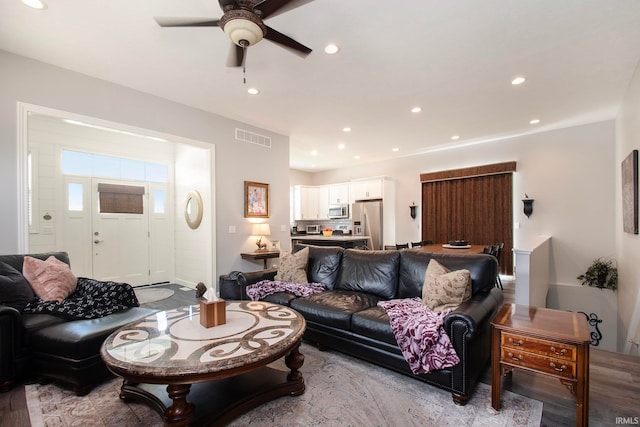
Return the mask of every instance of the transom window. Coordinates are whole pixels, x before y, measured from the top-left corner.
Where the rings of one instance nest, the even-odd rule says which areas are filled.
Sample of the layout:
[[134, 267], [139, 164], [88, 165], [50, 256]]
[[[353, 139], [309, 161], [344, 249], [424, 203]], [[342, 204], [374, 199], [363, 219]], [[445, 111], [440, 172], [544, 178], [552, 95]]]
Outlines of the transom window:
[[63, 150], [62, 155], [62, 170], [64, 174], [119, 179], [125, 180], [142, 181], [164, 183], [168, 183], [168, 166], [166, 165], [116, 157], [68, 150]]

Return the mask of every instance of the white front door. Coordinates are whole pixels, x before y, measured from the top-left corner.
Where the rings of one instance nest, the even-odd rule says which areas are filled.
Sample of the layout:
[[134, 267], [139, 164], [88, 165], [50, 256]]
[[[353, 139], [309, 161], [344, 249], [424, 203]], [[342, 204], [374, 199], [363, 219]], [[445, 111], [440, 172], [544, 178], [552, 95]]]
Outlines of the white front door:
[[[93, 278], [97, 280], [123, 282], [136, 286], [150, 283], [149, 250], [149, 223], [148, 200], [148, 187], [147, 183], [117, 181], [93, 178], [92, 183], [92, 204], [93, 208], [92, 237]], [[99, 184], [107, 185], [124, 186], [131, 189], [134, 199], [141, 198], [141, 211], [137, 205], [132, 209], [135, 213], [121, 213], [120, 207], [113, 208], [113, 202], [107, 207], [105, 202], [101, 207], [99, 188]], [[127, 204], [125, 200], [116, 201], [115, 205]], [[141, 188], [144, 194], [137, 194]]]

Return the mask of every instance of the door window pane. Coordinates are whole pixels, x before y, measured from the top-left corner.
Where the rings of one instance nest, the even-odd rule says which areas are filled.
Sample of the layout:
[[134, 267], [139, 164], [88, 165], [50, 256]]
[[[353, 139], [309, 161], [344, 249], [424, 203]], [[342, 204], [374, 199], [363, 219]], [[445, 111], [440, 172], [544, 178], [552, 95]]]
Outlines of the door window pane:
[[99, 209], [100, 213], [116, 213], [143, 214], [143, 196], [145, 193], [145, 187], [99, 183], [98, 185], [99, 199]]

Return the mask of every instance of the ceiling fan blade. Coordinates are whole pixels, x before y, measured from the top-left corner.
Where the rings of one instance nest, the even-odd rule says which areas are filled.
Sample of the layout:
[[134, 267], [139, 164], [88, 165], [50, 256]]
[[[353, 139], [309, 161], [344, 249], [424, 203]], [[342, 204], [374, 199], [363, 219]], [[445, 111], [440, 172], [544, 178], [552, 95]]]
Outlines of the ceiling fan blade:
[[290, 37], [283, 34], [266, 25], [267, 31], [264, 37], [269, 40], [291, 50], [295, 53], [302, 57], [306, 57], [313, 50], [309, 48], [296, 41]]
[[313, 1], [314, 0], [263, 0], [254, 6], [254, 10], [256, 9], [262, 12], [261, 18], [265, 19], [272, 16], [276, 16], [283, 13]]
[[219, 19], [188, 18], [176, 17], [154, 17], [155, 21], [162, 27], [215, 27], [219, 26]]
[[241, 67], [244, 62], [245, 53], [245, 49], [231, 42], [228, 55], [227, 62], [227, 67]]

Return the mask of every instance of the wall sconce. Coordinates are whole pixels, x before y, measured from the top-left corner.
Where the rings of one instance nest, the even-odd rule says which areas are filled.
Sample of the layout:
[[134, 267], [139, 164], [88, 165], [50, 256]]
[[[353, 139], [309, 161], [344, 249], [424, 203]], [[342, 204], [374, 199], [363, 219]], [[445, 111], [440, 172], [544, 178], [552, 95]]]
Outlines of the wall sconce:
[[413, 203], [410, 207], [409, 205], [410, 211], [410, 215], [412, 219], [415, 219], [416, 217], [416, 211], [417, 205], [416, 207], [415, 202], [413, 202]]
[[522, 201], [524, 206], [523, 209], [524, 214], [529, 218], [531, 215], [533, 211], [533, 205], [534, 199], [530, 199], [526, 193], [525, 193], [524, 197], [525, 197]]
[[265, 223], [259, 223], [257, 224], [253, 224], [252, 233], [253, 236], [258, 236], [256, 243], [257, 247], [256, 252], [266, 251], [267, 247], [266, 243], [262, 243], [262, 236], [270, 236], [270, 228], [269, 224]]

